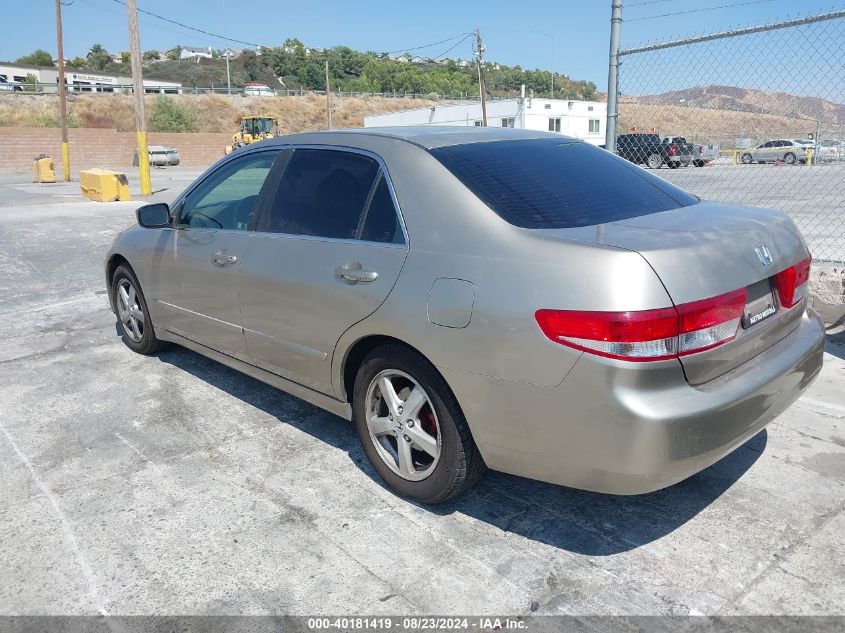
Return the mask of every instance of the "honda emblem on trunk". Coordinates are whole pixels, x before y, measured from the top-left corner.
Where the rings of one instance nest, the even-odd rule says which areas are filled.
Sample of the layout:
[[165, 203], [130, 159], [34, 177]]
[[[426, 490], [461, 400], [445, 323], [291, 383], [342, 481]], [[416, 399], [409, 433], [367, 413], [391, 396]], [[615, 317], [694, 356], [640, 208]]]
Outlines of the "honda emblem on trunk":
[[767, 267], [771, 265], [773, 261], [772, 256], [768, 248], [765, 244], [760, 244], [755, 247], [755, 251], [757, 255], [764, 267]]

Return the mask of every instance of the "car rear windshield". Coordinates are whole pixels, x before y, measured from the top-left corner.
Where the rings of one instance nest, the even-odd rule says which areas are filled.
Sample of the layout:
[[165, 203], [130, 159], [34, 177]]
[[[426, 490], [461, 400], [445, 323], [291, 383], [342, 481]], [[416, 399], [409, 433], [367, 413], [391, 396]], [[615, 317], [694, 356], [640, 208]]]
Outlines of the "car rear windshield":
[[527, 140], [484, 142], [443, 147], [430, 150], [431, 154], [477, 196], [502, 218], [513, 225], [526, 228], [572, 228], [616, 221], [697, 204], [698, 198], [606, 151], [584, 143], [571, 141], [562, 143], [557, 139], [531, 139]]

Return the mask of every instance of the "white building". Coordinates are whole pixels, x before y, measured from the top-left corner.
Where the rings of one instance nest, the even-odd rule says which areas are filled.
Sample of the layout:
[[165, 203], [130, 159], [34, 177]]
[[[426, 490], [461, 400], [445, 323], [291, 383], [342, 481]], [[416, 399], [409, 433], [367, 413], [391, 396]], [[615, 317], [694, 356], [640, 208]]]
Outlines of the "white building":
[[[70, 92], [132, 92], [132, 77], [126, 76], [106, 75], [65, 67], [65, 83]], [[37, 88], [38, 92], [50, 92], [54, 93], [58, 91], [58, 69], [54, 67], [43, 67], [24, 65], [14, 63], [0, 62], [0, 74], [6, 77], [8, 82], [22, 85], [26, 80], [28, 76], [34, 77], [38, 84]], [[173, 94], [182, 92], [182, 83], [161, 80], [145, 77], [143, 82], [146, 93], [168, 93]]]
[[204, 58], [211, 59], [213, 56], [211, 47], [204, 48], [192, 47], [188, 46], [182, 48], [180, 54], [180, 59], [184, 60], [187, 59], [195, 59]]
[[[527, 97], [514, 99], [487, 101], [487, 114], [488, 126], [506, 127], [555, 132], [585, 140], [594, 145], [604, 144], [607, 107], [605, 102], [550, 99]], [[481, 106], [479, 102], [443, 105], [365, 117], [364, 122], [365, 127], [427, 125], [482, 126]]]

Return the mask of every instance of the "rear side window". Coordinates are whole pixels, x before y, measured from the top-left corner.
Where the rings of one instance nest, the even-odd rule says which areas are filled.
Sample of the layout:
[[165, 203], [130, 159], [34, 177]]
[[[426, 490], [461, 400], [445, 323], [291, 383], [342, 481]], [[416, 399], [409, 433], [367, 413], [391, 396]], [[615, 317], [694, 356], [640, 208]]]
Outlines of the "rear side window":
[[561, 142], [555, 138], [466, 144], [433, 149], [430, 153], [498, 215], [513, 225], [526, 228], [570, 228], [617, 221], [696, 204], [699, 199], [606, 151], [581, 142]]
[[386, 180], [377, 161], [365, 155], [344, 151], [302, 148], [294, 150], [275, 190], [261, 230], [269, 232], [349, 240], [355, 239], [392, 243], [404, 243], [404, 237]]

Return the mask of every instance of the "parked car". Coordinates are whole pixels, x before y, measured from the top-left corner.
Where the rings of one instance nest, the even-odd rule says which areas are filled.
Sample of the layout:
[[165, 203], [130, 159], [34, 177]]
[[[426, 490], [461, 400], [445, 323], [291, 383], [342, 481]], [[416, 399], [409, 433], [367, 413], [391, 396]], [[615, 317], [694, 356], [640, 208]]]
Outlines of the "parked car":
[[827, 139], [821, 139], [816, 146], [814, 156], [814, 162], [831, 162], [845, 159], [845, 142]]
[[105, 280], [124, 343], [139, 354], [154, 354], [166, 341], [182, 345], [352, 421], [375, 470], [395, 492], [429, 504], [446, 500], [468, 488], [487, 468], [604, 493], [637, 494], [669, 486], [712, 464], [750, 438], [799, 397], [822, 368], [824, 330], [820, 319], [806, 304], [811, 255], [791, 219], [779, 211], [706, 202], [608, 152], [559, 134], [502, 128], [419, 127], [306, 133], [272, 139], [243, 148], [217, 162], [171, 203], [141, 206], [137, 224], [117, 236], [105, 259]]
[[9, 92], [13, 91], [17, 92], [21, 92], [22, 88], [21, 86], [11, 82], [8, 80], [8, 76], [4, 74], [0, 74], [0, 91], [4, 91]]
[[692, 160], [692, 149], [686, 144], [664, 143], [660, 136], [653, 134], [632, 133], [619, 135], [617, 139], [617, 155], [636, 164], [643, 164], [652, 169], [660, 168], [665, 164], [672, 168], [689, 165]]
[[807, 147], [802, 142], [786, 139], [778, 139], [767, 141], [756, 148], [744, 150], [740, 155], [740, 159], [743, 164], [775, 162], [781, 161], [788, 164], [807, 163]]

